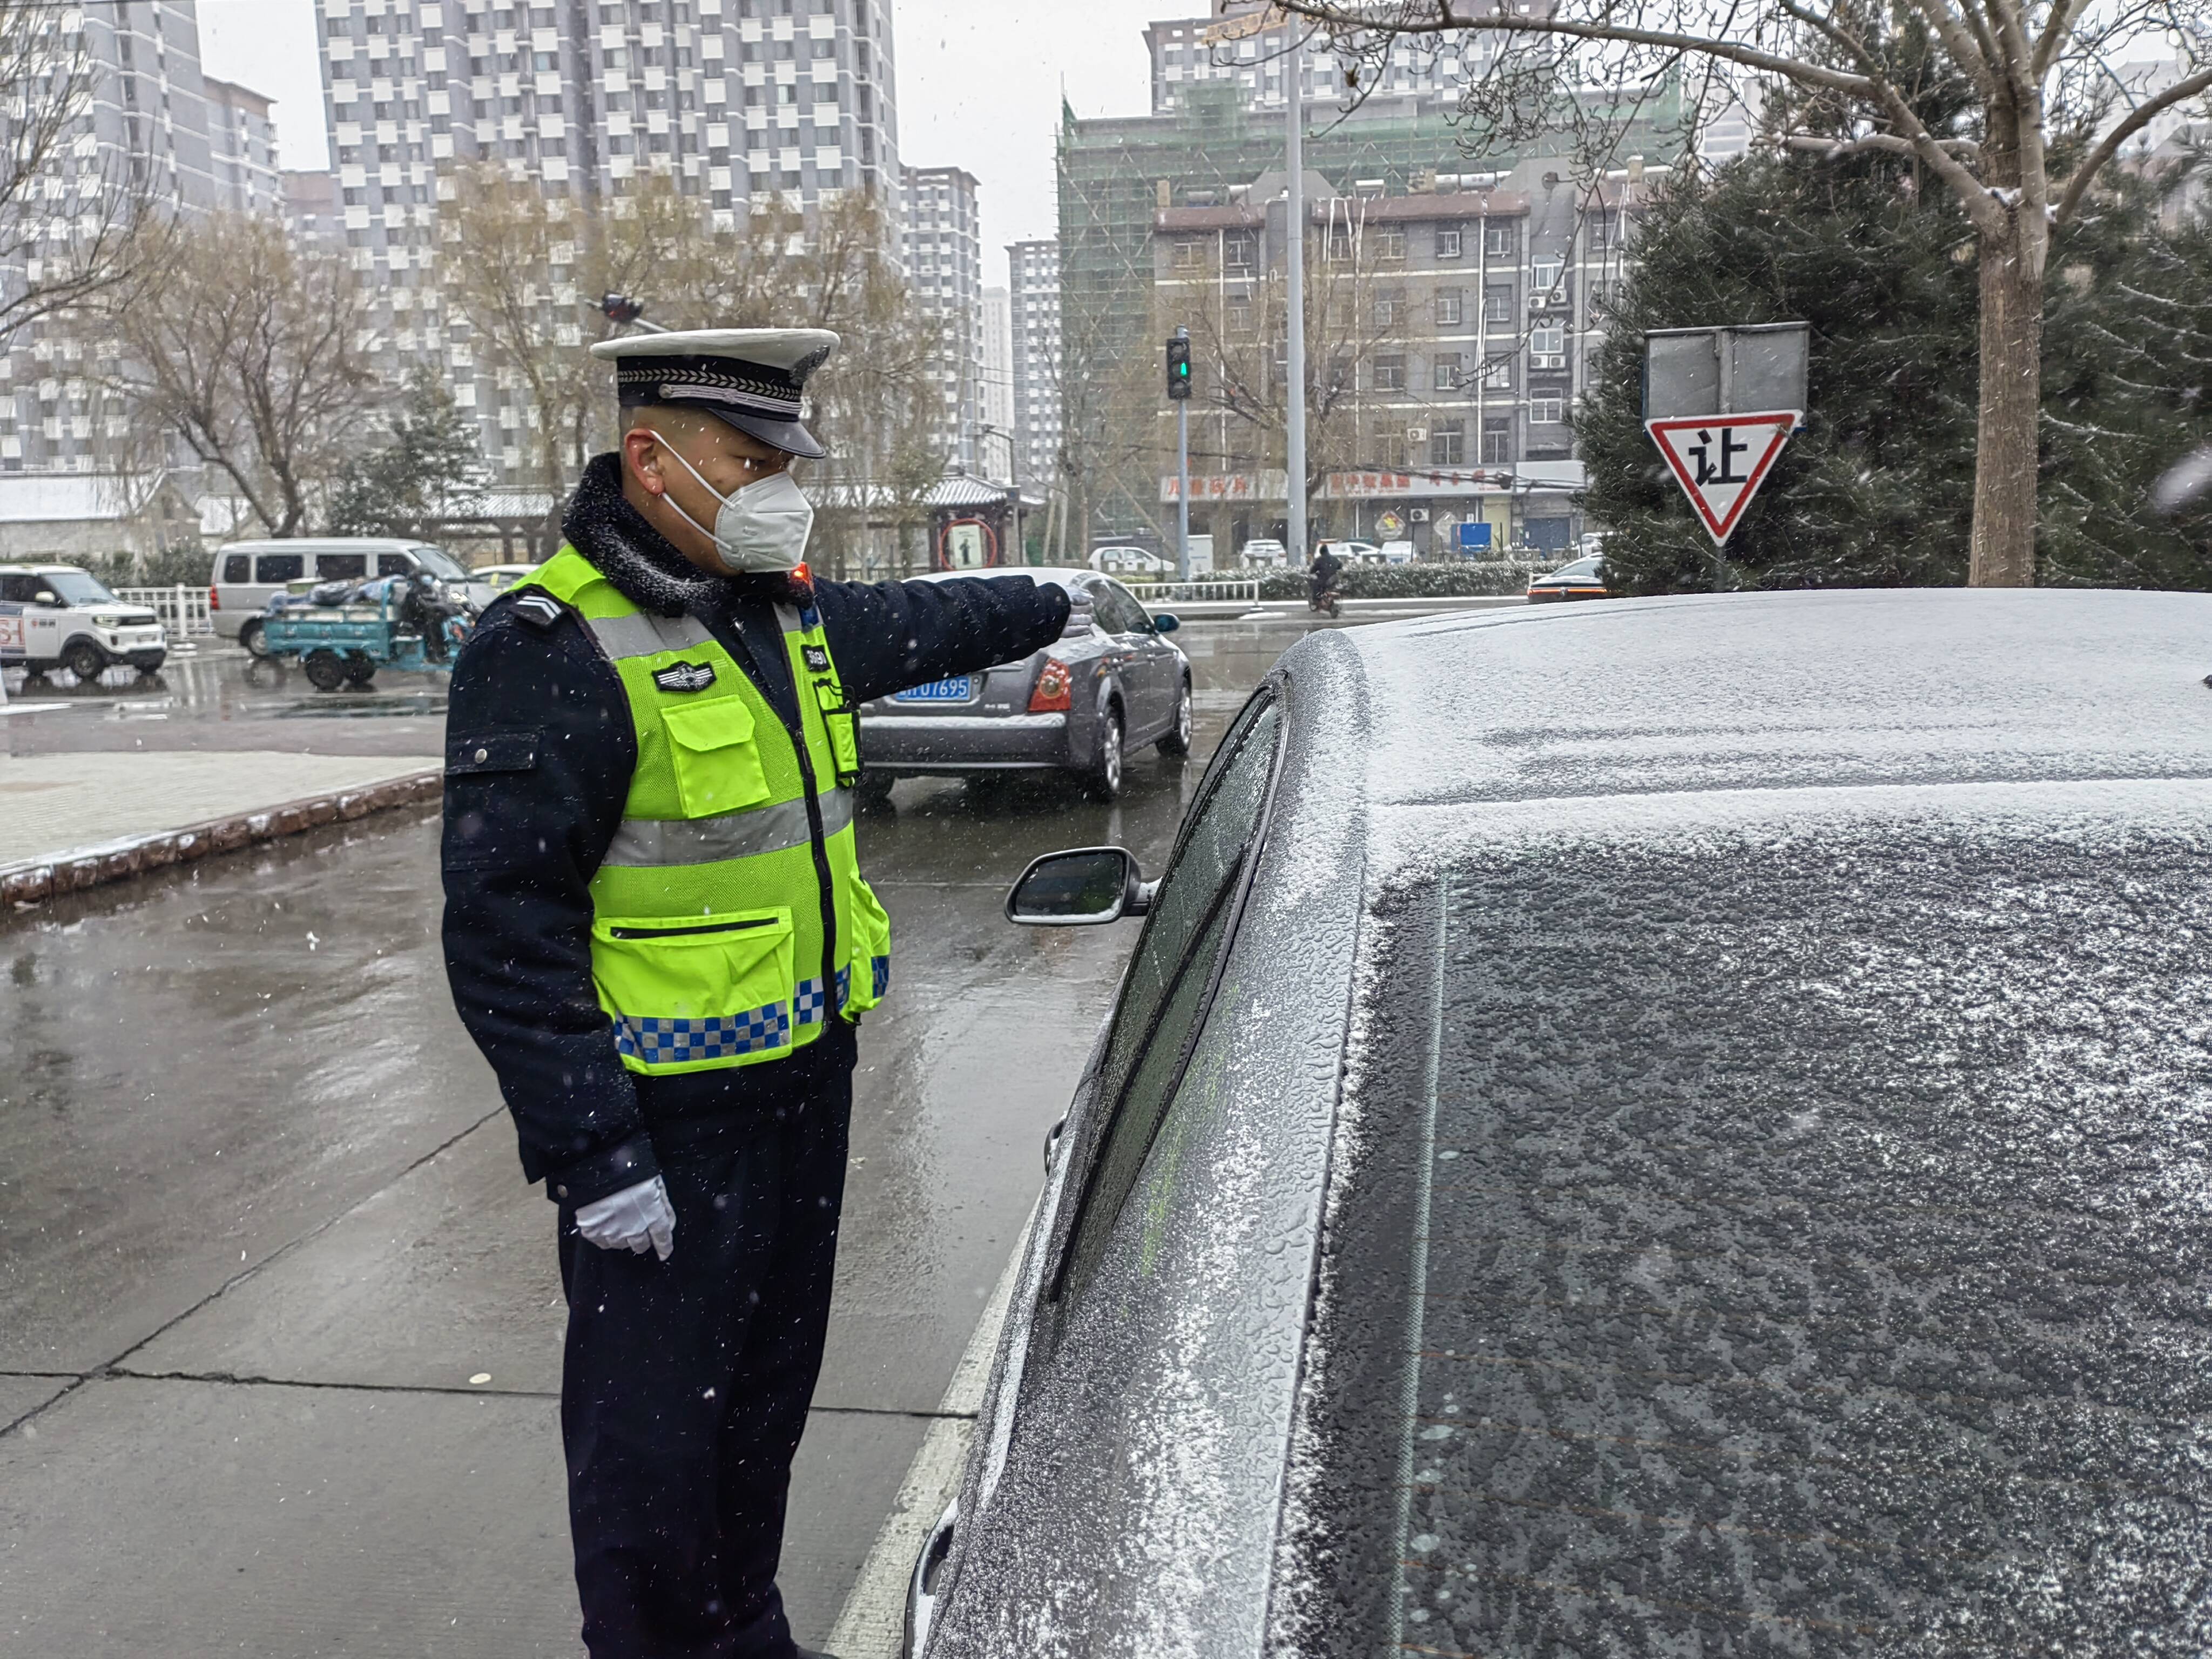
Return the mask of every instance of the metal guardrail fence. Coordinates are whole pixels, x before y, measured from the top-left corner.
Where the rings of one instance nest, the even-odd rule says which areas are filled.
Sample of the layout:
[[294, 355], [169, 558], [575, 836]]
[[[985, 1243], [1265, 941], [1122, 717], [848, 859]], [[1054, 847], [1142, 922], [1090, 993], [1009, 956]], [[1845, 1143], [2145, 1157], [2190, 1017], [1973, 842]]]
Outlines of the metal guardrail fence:
[[179, 586], [166, 587], [125, 586], [114, 590], [118, 599], [154, 610], [171, 638], [210, 635], [215, 632], [209, 605], [209, 589], [204, 586]]
[[1258, 603], [1261, 582], [1256, 579], [1178, 582], [1125, 582], [1127, 591], [1146, 605], [1206, 601]]

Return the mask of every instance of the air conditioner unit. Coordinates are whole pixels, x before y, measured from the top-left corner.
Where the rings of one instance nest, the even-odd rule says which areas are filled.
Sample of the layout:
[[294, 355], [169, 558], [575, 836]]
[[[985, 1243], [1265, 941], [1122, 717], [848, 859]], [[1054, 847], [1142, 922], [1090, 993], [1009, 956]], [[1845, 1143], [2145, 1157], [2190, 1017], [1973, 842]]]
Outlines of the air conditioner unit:
[[1565, 367], [1565, 354], [1532, 354], [1529, 362], [1531, 368], [1536, 369], [1559, 369]]
[[1431, 518], [1427, 508], [1415, 507], [1408, 510], [1408, 520], [1413, 523], [1427, 523]]
[[1410, 444], [1417, 444], [1425, 442], [1429, 435], [1427, 428], [1417, 426], [1411, 426], [1405, 429], [1405, 441]]

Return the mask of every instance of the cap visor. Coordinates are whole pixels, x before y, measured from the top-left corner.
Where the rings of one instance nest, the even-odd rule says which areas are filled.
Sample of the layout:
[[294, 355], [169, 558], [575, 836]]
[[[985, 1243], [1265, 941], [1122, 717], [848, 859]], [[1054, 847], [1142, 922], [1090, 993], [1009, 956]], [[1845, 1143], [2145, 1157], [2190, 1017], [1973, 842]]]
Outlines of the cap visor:
[[801, 459], [813, 459], [826, 457], [827, 450], [800, 422], [748, 415], [700, 403], [683, 405], [710, 414], [741, 433]]

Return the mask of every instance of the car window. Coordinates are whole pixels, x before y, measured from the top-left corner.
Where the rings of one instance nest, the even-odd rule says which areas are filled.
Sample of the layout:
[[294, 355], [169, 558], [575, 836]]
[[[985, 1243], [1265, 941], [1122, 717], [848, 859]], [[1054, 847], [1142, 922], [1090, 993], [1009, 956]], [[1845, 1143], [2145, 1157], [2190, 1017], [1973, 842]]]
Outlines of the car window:
[[414, 567], [411, 560], [404, 553], [387, 552], [377, 555], [376, 574], [379, 578], [409, 574]]
[[1272, 772], [1280, 713], [1271, 698], [1255, 704], [1224, 744], [1222, 761], [1160, 883], [1129, 969], [1097, 1079], [1096, 1152], [1086, 1160], [1085, 1191], [1073, 1211], [1058, 1276], [1060, 1285], [1094, 1261], [1157, 1131], [1221, 949], [1231, 892], [1257, 829]]
[[297, 552], [261, 553], [256, 556], [256, 574], [258, 582], [264, 584], [283, 583], [301, 578], [304, 573], [304, 556]]
[[317, 556], [317, 574], [321, 580], [362, 580], [368, 575], [368, 554], [360, 552], [349, 553], [325, 552]]
[[234, 554], [224, 556], [220, 580], [227, 584], [245, 584], [251, 581], [251, 555]]
[[[2064, 807], [1993, 830], [1801, 823], [1795, 840], [1667, 837], [1565, 858], [1557, 842], [1485, 855], [1390, 905], [1368, 998], [1373, 1067], [1347, 1115], [1361, 1143], [1333, 1169], [1322, 1300], [1309, 1336], [1313, 1455], [1293, 1481], [1319, 1496], [1313, 1547], [1342, 1596], [1304, 1651], [1330, 1659], [1406, 1650], [1538, 1659], [1562, 1654], [2199, 1655], [2206, 1651], [2201, 1563], [2211, 1500], [2201, 1453], [2212, 1426], [2212, 1209], [2205, 1082], [2212, 1069], [2212, 981], [2183, 960], [2212, 919], [2212, 884], [2192, 831], [2075, 833]], [[1849, 1619], [1832, 1636], [1747, 1640], [1747, 1631]]]
[[35, 578], [21, 574], [0, 574], [0, 602], [27, 603], [32, 600], [38, 584]]
[[412, 549], [414, 556], [422, 567], [441, 580], [455, 581], [466, 581], [470, 572], [441, 549], [431, 544], [420, 544]]
[[1140, 633], [1154, 632], [1150, 615], [1139, 600], [1117, 583], [1109, 581], [1105, 586], [1122, 620], [1117, 625], [1117, 631]]

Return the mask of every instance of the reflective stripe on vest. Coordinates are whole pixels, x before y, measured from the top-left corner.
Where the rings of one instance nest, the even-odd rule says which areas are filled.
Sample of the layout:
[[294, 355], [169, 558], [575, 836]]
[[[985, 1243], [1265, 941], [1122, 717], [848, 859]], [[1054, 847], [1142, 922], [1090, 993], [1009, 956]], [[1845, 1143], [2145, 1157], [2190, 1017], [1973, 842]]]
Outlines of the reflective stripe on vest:
[[850, 777], [857, 769], [844, 698], [817, 612], [777, 607], [799, 711], [798, 741], [768, 698], [704, 626], [690, 617], [662, 617], [638, 610], [574, 549], [565, 548], [520, 586], [539, 586], [575, 610], [623, 683], [635, 733], [638, 753], [617, 833], [592, 880], [592, 975], [626, 1067], [661, 1074], [771, 1061], [818, 1037], [832, 1008], [854, 1015], [876, 1005], [889, 984], [889, 921], [856, 867]]

